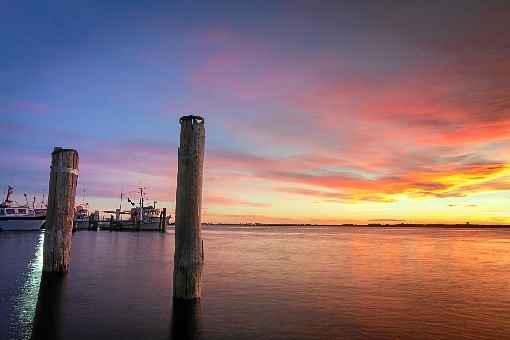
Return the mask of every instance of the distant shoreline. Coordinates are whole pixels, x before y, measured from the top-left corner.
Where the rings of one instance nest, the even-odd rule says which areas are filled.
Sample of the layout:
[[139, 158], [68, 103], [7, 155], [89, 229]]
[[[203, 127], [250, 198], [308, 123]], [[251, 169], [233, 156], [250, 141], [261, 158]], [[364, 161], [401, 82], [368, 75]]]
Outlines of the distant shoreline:
[[236, 226], [259, 227], [348, 227], [371, 228], [441, 228], [464, 229], [503, 229], [510, 228], [510, 225], [502, 224], [429, 224], [358, 224], [301, 224], [255, 223], [242, 224], [228, 223], [202, 223], [202, 225], [217, 226]]

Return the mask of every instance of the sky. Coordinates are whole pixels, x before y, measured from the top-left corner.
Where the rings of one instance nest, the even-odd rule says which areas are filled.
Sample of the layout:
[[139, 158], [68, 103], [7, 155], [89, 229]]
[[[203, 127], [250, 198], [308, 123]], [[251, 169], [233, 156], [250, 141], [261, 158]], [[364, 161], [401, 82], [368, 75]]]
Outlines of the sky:
[[119, 205], [121, 192], [134, 200], [139, 186], [146, 188], [147, 198], [174, 211], [180, 115], [195, 113], [205, 117], [206, 137], [203, 221], [233, 223], [510, 223], [510, 4], [506, 1], [210, 1], [20, 1], [0, 1], [0, 141], [0, 186], [4, 192], [9, 184], [16, 188], [16, 197], [21, 203], [25, 192], [41, 199], [48, 189], [50, 154], [55, 146], [78, 149], [80, 157], [77, 203], [85, 201], [94, 209], [112, 209]]

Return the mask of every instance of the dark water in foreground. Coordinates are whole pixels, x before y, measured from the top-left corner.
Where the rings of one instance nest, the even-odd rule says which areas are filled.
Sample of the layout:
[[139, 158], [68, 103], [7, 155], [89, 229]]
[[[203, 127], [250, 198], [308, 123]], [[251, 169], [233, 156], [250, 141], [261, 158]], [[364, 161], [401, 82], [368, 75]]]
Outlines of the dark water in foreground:
[[[31, 338], [33, 318], [37, 314], [34, 332], [52, 339], [175, 339], [187, 336], [203, 339], [348, 339], [358, 338], [501, 339], [510, 337], [510, 230], [384, 229], [322, 227], [318, 228], [250, 228], [204, 227], [205, 261], [204, 296], [200, 305], [172, 305], [173, 233], [79, 232], [73, 236], [71, 271], [63, 281], [43, 285], [39, 293], [43, 236], [38, 233], [0, 233], [0, 339], [16, 339]], [[41, 301], [36, 309], [38, 295]]]

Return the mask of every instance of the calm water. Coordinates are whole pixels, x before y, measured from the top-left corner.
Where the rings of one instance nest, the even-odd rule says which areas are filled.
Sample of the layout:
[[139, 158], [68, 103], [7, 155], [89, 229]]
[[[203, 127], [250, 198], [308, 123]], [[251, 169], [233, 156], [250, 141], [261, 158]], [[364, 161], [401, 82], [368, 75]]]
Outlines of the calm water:
[[206, 258], [203, 299], [200, 305], [172, 305], [173, 233], [79, 232], [73, 236], [71, 270], [65, 279], [40, 285], [43, 234], [0, 232], [0, 339], [23, 339], [32, 336], [56, 339], [152, 339], [190, 338], [209, 339], [393, 339], [397, 338], [462, 339], [510, 338], [510, 230], [385, 229], [318, 227], [311, 228], [282, 227], [278, 228], [204, 227], [204, 237]]

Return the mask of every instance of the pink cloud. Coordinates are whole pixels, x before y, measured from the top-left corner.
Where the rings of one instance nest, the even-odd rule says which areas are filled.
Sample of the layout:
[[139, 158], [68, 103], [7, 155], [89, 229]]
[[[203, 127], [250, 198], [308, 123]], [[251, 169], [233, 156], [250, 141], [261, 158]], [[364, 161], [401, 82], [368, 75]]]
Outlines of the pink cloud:
[[268, 208], [272, 205], [268, 203], [261, 203], [255, 202], [239, 199], [233, 199], [222, 196], [205, 196], [205, 206], [240, 206], [245, 207], [264, 208]]

